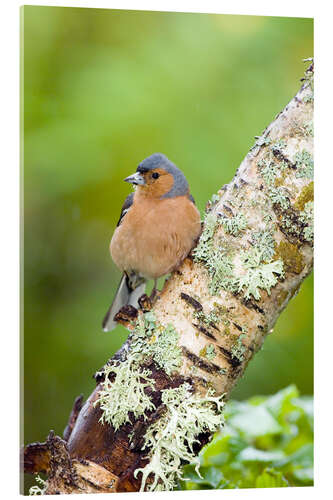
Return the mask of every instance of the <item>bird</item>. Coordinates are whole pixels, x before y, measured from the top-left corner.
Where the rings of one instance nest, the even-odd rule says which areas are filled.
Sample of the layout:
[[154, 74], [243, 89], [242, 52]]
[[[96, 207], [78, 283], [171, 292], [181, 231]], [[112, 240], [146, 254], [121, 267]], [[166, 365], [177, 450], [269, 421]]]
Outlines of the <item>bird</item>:
[[127, 304], [138, 308], [138, 299], [144, 294], [147, 281], [154, 280], [154, 286], [151, 298], [156, 292], [157, 279], [168, 274], [177, 269], [193, 248], [201, 233], [201, 218], [200, 213], [190, 192], [189, 185], [182, 171], [162, 153], [155, 153], [140, 162], [135, 173], [125, 178], [124, 181], [134, 186], [134, 192], [128, 195], [122, 207], [120, 217], [110, 243], [110, 251], [113, 261], [123, 274], [114, 299], [105, 316], [102, 325], [103, 331], [111, 331], [117, 324], [114, 318], [121, 308]]

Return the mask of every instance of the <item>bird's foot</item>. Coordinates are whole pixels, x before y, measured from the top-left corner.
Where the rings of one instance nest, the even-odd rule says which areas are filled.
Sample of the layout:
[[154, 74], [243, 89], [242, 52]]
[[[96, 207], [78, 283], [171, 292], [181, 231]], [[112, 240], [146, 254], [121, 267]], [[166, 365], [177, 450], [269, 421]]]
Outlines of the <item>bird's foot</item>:
[[138, 311], [137, 310], [134, 306], [130, 305], [125, 305], [120, 309], [114, 317], [114, 321], [123, 325], [126, 327], [134, 320], [136, 319], [138, 315]]

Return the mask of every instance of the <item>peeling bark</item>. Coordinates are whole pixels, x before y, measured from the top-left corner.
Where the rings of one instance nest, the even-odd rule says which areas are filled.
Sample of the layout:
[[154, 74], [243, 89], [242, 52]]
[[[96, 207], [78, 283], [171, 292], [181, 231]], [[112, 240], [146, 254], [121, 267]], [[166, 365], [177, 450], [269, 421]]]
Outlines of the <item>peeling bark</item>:
[[[314, 68], [311, 64], [301, 89], [285, 108], [266, 129], [240, 165], [232, 181], [221, 189], [215, 200], [207, 204], [207, 212], [217, 224], [211, 236], [211, 252], [218, 251], [222, 260], [226, 254], [232, 261], [232, 285], [216, 283], [217, 291], [211, 291], [212, 273], [204, 259], [194, 251], [172, 275], [152, 305], [146, 295], [142, 297], [140, 314], [151, 309], [158, 323], [165, 326], [171, 323], [179, 335], [178, 343], [182, 351], [182, 363], [178, 371], [169, 376], [150, 358], [141, 363], [151, 371], [151, 377], [155, 382], [154, 390], [147, 389], [156, 409], [147, 413], [146, 421], [142, 416], [123, 425], [116, 431], [109, 425], [99, 423], [102, 413], [99, 405], [95, 406], [104, 378], [98, 374], [96, 388], [81, 409], [82, 400], [76, 402], [64, 434], [65, 441], [51, 434], [46, 442], [29, 445], [24, 450], [24, 470], [33, 473], [42, 471], [48, 473], [48, 485], [46, 493], [137, 491], [140, 487], [140, 476], [134, 479], [134, 471], [148, 463], [147, 450], [142, 451], [145, 431], [166, 411], [161, 399], [161, 390], [178, 387], [186, 381], [190, 383], [196, 393], [203, 394], [212, 386], [218, 395], [223, 393], [227, 396], [274, 325], [278, 317], [313, 268], [313, 250], [307, 205], [313, 198], [313, 183], [311, 177], [313, 146], [312, 126], [313, 112], [313, 94], [311, 80]], [[272, 265], [269, 277], [276, 283], [270, 286], [242, 287], [247, 269], [250, 276], [267, 264]], [[138, 311], [128, 308], [118, 313], [118, 320], [131, 331]], [[250, 252], [259, 248], [267, 252], [267, 259], [262, 255], [257, 268], [246, 261], [257, 255]], [[131, 345], [131, 336], [112, 360], [122, 362]], [[198, 452], [211, 436], [199, 435]], [[258, 238], [267, 237], [269, 241], [258, 243]], [[284, 268], [279, 272], [277, 263]]]

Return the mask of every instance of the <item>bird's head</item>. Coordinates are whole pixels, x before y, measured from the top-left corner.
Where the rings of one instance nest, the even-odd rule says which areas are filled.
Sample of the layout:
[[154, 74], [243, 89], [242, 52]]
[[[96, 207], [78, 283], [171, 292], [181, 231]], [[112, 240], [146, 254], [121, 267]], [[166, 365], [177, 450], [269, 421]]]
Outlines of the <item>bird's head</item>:
[[189, 187], [186, 179], [183, 173], [164, 155], [160, 153], [156, 153], [143, 160], [137, 167], [136, 173], [123, 180], [136, 186], [137, 193], [142, 196], [161, 199], [187, 195], [189, 192]]

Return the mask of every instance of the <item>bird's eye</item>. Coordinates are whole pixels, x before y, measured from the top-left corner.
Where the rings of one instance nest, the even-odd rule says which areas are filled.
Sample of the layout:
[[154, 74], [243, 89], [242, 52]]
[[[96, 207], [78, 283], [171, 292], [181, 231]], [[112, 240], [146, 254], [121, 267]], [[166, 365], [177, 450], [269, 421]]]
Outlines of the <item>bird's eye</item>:
[[152, 175], [152, 178], [157, 179], [159, 178], [160, 174], [156, 172], [155, 171]]

